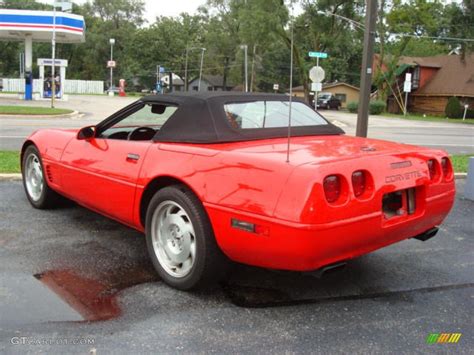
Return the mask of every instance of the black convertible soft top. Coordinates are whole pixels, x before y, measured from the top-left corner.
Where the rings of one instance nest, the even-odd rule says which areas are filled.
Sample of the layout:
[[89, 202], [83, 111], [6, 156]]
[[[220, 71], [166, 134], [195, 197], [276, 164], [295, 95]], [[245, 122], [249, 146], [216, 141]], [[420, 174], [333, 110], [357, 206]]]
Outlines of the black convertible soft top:
[[[289, 101], [289, 97], [285, 95], [275, 94], [216, 92], [197, 93], [177, 93], [147, 96], [141, 99], [144, 103], [170, 104], [179, 106], [177, 110], [165, 123], [154, 137], [154, 141], [171, 142], [198, 143], [217, 143], [287, 137], [288, 131], [287, 127], [269, 128], [238, 129], [231, 127], [224, 110], [224, 105], [230, 103], [261, 101]], [[300, 126], [292, 126], [291, 131], [291, 136], [326, 135], [336, 135], [345, 134], [342, 129], [328, 122], [328, 125]], [[304, 103], [301, 99], [295, 98], [292, 100]]]

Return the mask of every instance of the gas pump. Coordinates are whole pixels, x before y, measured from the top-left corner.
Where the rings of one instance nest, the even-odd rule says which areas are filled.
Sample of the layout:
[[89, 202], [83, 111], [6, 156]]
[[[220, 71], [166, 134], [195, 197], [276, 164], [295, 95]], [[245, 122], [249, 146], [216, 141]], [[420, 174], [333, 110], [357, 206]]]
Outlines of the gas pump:
[[[42, 84], [40, 88], [40, 96], [43, 98], [51, 98], [52, 94], [52, 85], [53, 81], [52, 74], [52, 70], [53, 60], [46, 58], [39, 58], [37, 62], [39, 69], [39, 78]], [[59, 67], [59, 74], [54, 78], [55, 82], [55, 98], [59, 99], [63, 98], [66, 73], [66, 69], [68, 65], [68, 61], [60, 59], [55, 59], [54, 63], [55, 67]]]
[[33, 76], [32, 72], [25, 72], [25, 100], [32, 100], [33, 92]]

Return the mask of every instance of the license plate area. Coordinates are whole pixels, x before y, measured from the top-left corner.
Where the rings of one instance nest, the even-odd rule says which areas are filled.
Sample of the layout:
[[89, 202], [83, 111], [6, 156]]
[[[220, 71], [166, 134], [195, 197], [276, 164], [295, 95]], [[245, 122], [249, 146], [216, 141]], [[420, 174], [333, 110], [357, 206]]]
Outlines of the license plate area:
[[385, 194], [382, 199], [382, 210], [385, 219], [391, 219], [397, 217], [412, 215], [416, 212], [416, 189], [414, 188], [407, 189], [396, 191]]

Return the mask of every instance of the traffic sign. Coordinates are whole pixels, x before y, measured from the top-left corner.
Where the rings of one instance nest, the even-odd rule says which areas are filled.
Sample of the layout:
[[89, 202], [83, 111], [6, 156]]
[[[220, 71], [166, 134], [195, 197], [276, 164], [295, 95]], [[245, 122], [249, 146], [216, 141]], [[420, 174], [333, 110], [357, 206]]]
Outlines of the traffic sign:
[[159, 69], [159, 73], [165, 73], [165, 67], [160, 66]]
[[115, 68], [116, 66], [116, 61], [110, 60], [108, 61], [107, 62], [107, 68]]
[[309, 57], [316, 58], [322, 58], [324, 59], [328, 57], [328, 54], [324, 52], [319, 52], [311, 51], [308, 53]]
[[311, 83], [311, 91], [316, 92], [321, 92], [322, 90], [322, 83]]
[[274, 91], [278, 91], [279, 89], [279, 84], [275, 84], [274, 83], [273, 88]]
[[407, 92], [411, 92], [411, 85], [412, 85], [410, 81], [405, 81], [404, 84], [404, 90], [402, 91], [409, 93]]
[[312, 82], [316, 83], [320, 83], [324, 80], [325, 76], [325, 72], [322, 67], [317, 66], [313, 66], [310, 70], [309, 72], [309, 76]]

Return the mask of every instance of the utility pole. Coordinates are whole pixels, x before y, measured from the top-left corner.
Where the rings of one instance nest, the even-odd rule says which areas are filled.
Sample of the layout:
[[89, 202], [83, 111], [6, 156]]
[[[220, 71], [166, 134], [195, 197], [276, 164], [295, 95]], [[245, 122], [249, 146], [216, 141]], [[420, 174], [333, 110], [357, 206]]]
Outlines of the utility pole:
[[372, 79], [373, 51], [375, 36], [375, 30], [377, 11], [377, 0], [366, 0], [366, 11], [364, 37], [364, 45], [361, 72], [361, 76], [360, 95], [358, 109], [358, 115], [356, 132], [356, 136], [363, 137], [367, 137], [368, 123], [368, 118]]

